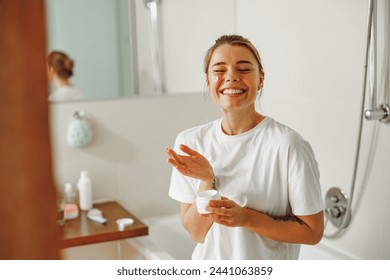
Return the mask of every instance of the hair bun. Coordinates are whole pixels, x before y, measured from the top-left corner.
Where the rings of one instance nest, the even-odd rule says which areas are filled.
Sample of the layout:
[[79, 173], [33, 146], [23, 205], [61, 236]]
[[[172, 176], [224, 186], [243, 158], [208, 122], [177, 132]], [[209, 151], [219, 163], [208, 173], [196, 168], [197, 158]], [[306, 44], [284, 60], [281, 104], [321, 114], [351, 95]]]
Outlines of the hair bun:
[[64, 62], [64, 68], [66, 68], [66, 69], [71, 71], [72, 70], [74, 65], [74, 61], [71, 59], [66, 59]]

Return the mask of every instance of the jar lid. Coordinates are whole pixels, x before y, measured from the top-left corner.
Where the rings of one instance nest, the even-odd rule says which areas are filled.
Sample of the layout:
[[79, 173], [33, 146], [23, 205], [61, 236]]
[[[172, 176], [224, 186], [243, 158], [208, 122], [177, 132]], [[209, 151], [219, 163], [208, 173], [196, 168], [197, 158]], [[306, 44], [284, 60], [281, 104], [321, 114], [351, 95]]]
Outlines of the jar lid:
[[124, 231], [124, 230], [126, 226], [130, 226], [134, 224], [134, 220], [130, 218], [120, 218], [122, 219], [117, 219], [116, 221], [118, 228], [119, 231]]

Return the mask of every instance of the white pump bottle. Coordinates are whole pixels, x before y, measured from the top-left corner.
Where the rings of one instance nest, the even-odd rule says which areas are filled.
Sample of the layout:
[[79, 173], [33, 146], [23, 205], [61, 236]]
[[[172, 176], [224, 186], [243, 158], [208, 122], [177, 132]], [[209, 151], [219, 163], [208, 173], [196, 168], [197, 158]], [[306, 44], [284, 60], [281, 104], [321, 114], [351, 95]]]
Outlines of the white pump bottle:
[[78, 181], [77, 186], [79, 191], [79, 195], [80, 209], [85, 211], [88, 210], [92, 209], [92, 184], [90, 179], [88, 175], [88, 171], [81, 171], [80, 178]]

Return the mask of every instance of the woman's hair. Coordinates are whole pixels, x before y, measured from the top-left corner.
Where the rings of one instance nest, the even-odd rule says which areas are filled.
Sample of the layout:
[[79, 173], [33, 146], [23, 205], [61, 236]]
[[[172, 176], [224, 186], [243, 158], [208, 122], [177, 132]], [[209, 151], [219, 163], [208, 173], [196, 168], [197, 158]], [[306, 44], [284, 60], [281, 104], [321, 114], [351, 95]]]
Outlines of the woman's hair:
[[65, 53], [58, 51], [52, 51], [48, 56], [47, 61], [48, 65], [52, 67], [57, 75], [61, 78], [65, 78], [66, 79], [72, 76], [73, 74], [74, 61], [68, 57]]
[[208, 73], [208, 69], [210, 62], [212, 56], [216, 48], [222, 45], [226, 44], [231, 45], [242, 46], [247, 48], [252, 52], [256, 59], [259, 65], [259, 69], [260, 73], [264, 73], [263, 69], [260, 56], [257, 50], [249, 40], [239, 35], [223, 35], [216, 40], [214, 45], [207, 51], [204, 61], [204, 70], [207, 75]]

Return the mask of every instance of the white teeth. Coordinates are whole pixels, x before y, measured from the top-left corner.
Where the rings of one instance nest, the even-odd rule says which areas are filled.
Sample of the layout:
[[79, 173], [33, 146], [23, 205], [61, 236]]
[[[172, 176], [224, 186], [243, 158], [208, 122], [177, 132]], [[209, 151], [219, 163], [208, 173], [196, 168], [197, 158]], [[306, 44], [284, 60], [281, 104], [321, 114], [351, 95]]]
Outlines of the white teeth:
[[223, 94], [229, 95], [230, 94], [240, 94], [244, 93], [244, 90], [242, 89], [224, 89], [222, 93]]

